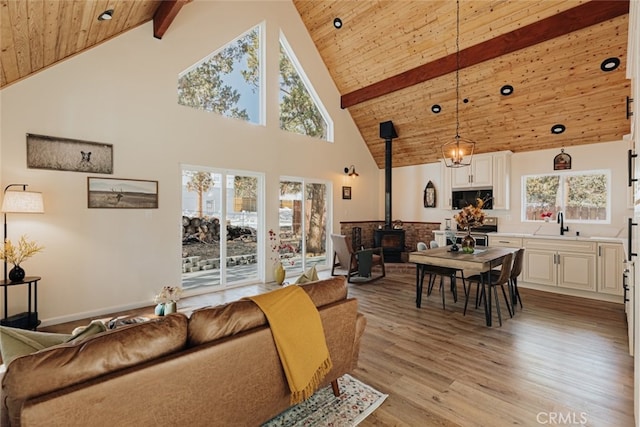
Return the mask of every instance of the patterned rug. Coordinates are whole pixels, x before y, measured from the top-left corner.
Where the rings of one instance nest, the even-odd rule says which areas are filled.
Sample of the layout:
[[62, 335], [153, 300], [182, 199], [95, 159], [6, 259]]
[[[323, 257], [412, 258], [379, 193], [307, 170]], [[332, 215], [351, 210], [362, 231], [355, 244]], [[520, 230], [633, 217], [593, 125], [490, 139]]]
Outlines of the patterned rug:
[[356, 426], [382, 404], [388, 395], [382, 393], [363, 383], [349, 375], [345, 373], [338, 381], [342, 394], [338, 397], [334, 396], [331, 385], [319, 390], [310, 398], [304, 402], [291, 408], [264, 424], [263, 427], [292, 426], [321, 426], [344, 427]]

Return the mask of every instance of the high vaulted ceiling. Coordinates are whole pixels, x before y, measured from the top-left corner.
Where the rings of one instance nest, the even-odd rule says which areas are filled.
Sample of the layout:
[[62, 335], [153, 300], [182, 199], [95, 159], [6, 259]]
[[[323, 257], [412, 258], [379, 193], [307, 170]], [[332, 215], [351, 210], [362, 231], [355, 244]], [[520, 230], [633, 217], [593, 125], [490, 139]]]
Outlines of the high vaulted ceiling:
[[[630, 82], [625, 79], [629, 0], [597, 1], [575, 0], [460, 0], [459, 30], [459, 122], [460, 136], [476, 141], [476, 153], [510, 150], [516, 152], [619, 140], [631, 130], [627, 115]], [[379, 123], [392, 120], [399, 134], [393, 143], [393, 167], [436, 162], [441, 156], [441, 145], [453, 139], [456, 129], [456, 1], [293, 0], [341, 95], [340, 102], [351, 114], [379, 167], [384, 167], [384, 140], [379, 137]], [[191, 0], [0, 0], [0, 88], [10, 84], [150, 20], [154, 20], [154, 37], [161, 38], [183, 5]], [[608, 58], [619, 58], [620, 66], [603, 72], [600, 65]], [[97, 16], [108, 8], [116, 10], [111, 21], [97, 21]], [[567, 130], [560, 134], [551, 134], [551, 126], [563, 124]], [[505, 84], [513, 87], [512, 95], [501, 95], [500, 90]], [[338, 30], [332, 23], [339, 17], [343, 25]], [[433, 105], [440, 105], [441, 113], [432, 112]], [[238, 2], [239, 12], [244, 2]]]

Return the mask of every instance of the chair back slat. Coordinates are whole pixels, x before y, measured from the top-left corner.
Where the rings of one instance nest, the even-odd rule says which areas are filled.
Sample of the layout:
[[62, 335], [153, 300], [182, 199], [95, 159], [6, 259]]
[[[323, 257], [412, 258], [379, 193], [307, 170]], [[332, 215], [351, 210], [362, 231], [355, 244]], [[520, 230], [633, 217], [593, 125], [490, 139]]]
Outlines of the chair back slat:
[[513, 265], [511, 273], [511, 279], [517, 279], [517, 277], [521, 274], [523, 266], [524, 254], [525, 249], [521, 247], [516, 253], [513, 260]]
[[502, 265], [499, 278], [494, 284], [499, 285], [507, 283], [510, 278], [513, 258], [513, 254], [508, 254], [503, 258]]

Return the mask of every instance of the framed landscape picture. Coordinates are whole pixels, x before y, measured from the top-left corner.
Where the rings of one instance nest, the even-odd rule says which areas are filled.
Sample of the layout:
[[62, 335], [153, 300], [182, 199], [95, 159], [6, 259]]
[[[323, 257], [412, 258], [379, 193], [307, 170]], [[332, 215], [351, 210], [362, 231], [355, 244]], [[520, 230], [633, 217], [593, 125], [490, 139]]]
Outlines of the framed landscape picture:
[[110, 208], [133, 209], [151, 209], [158, 208], [158, 181], [93, 177], [88, 177], [88, 208]]
[[31, 134], [27, 134], [27, 167], [37, 169], [48, 169], [53, 170], [109, 174], [113, 174], [113, 146], [109, 144]]

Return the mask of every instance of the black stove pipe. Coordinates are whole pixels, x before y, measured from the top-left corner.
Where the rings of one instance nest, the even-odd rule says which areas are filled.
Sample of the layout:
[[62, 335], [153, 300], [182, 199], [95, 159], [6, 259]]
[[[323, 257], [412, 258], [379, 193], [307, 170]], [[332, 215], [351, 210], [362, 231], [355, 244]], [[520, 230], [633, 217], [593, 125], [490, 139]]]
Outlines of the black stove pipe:
[[398, 136], [394, 127], [392, 121], [380, 122], [380, 138], [385, 139], [385, 229], [392, 229], [392, 139]]

